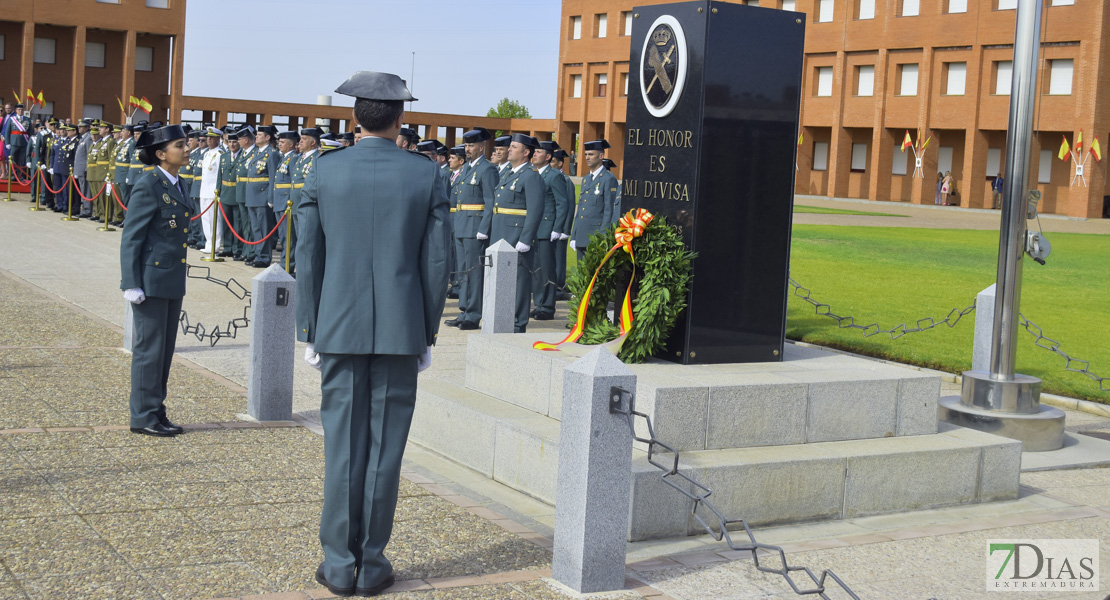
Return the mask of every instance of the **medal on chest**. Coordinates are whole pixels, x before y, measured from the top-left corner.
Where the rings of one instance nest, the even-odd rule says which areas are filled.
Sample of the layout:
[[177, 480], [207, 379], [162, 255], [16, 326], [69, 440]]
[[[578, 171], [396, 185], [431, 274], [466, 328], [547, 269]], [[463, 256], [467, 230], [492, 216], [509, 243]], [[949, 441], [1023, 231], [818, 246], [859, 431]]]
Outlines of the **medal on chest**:
[[514, 180], [510, 186], [509, 190], [511, 191], [515, 191], [516, 187], [516, 184], [518, 180]]

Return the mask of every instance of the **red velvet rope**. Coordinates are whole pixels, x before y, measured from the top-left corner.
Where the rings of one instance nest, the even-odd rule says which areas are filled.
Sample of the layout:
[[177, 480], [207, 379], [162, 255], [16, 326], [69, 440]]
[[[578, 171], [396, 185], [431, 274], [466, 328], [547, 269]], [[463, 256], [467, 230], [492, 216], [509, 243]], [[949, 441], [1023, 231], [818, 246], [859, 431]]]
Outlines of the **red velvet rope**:
[[[10, 168], [12, 166], [11, 173], [13, 178], [19, 185], [30, 185], [34, 178], [28, 169], [19, 166], [9, 161]], [[19, 174], [20, 169], [28, 174], [28, 178], [26, 181], [20, 179]]]
[[95, 201], [99, 197], [106, 187], [106, 182], [97, 193], [91, 198], [86, 197], [80, 192], [79, 187], [75, 186], [75, 190], [78, 196], [79, 196], [85, 201], [91, 202]]
[[220, 203], [220, 212], [228, 228], [237, 239], [242, 242], [249, 245], [257, 245], [262, 243], [269, 239], [278, 229], [286, 218], [288, 211], [284, 213], [270, 233], [266, 235], [263, 239], [255, 242], [251, 242], [244, 239], [237, 233], [230, 223], [226, 214], [223, 210], [223, 205]]
[[[118, 187], [113, 185], [112, 190], [112, 194], [115, 199], [120, 207], [126, 212], [128, 209], [122, 202], [119, 197], [117, 191]], [[199, 218], [204, 215], [207, 211], [211, 209], [212, 205], [210, 204], [208, 208], [204, 209], [201, 213], [189, 218], [191, 219], [188, 220], [193, 221]]]
[[61, 189], [57, 190], [52, 189], [46, 181], [46, 176], [47, 174], [45, 170], [39, 172], [41, 175], [42, 180], [45, 187], [50, 193], [57, 194], [61, 193], [65, 190], [65, 185], [69, 183], [72, 179], [72, 177], [68, 177], [66, 181], [63, 184]]

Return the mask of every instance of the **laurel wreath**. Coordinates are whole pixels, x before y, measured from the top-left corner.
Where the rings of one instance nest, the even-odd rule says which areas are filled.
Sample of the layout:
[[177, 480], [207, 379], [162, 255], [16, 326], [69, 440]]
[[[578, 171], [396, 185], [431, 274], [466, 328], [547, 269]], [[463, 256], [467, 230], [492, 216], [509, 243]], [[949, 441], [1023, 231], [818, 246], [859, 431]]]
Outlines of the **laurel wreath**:
[[[636, 267], [632, 291], [633, 323], [617, 356], [624, 362], [634, 364], [644, 362], [661, 351], [680, 314], [687, 304], [687, 292], [692, 276], [692, 262], [696, 254], [688, 250], [677, 229], [667, 225], [665, 218], [657, 216], [632, 244]], [[606, 308], [609, 302], [616, 300], [618, 285], [623, 293], [633, 266], [629, 253], [619, 250], [599, 269], [599, 264], [614, 242], [615, 224], [592, 235], [583, 260], [567, 274], [567, 287], [576, 299], [581, 299], [596, 271], [597, 277], [587, 308], [584, 331], [577, 343], [589, 345], [606, 343], [619, 337], [619, 328], [607, 318]], [[577, 321], [580, 300], [571, 301], [569, 319], [572, 327]]]

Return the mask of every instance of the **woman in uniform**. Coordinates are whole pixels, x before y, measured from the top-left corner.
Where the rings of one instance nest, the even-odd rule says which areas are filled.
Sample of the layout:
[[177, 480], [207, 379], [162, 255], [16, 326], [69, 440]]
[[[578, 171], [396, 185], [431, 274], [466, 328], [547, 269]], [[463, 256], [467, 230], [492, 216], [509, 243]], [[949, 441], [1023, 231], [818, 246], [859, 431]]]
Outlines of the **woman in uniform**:
[[183, 429], [168, 420], [164, 403], [167, 395], [167, 382], [175, 344], [186, 279], [186, 254], [190, 209], [188, 195], [183, 192], [178, 176], [179, 170], [190, 163], [186, 135], [181, 126], [171, 125], [143, 132], [137, 143], [141, 162], [158, 167], [143, 175], [132, 189], [128, 206], [127, 223], [121, 242], [121, 285], [125, 299], [133, 304], [134, 339], [131, 371], [130, 430], [134, 433], [165, 437], [182, 433]]

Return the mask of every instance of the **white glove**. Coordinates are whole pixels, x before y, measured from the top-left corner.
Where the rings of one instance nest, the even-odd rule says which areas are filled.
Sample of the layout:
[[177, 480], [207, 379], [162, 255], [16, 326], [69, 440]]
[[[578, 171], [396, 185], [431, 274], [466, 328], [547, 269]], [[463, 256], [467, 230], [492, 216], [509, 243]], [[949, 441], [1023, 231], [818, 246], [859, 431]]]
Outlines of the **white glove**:
[[560, 233], [559, 235], [559, 239], [561, 240], [565, 240], [569, 239], [569, 235], [564, 233]]
[[140, 304], [147, 298], [141, 288], [132, 288], [124, 291], [123, 293], [125, 300], [134, 304]]
[[486, 235], [480, 232], [476, 232], [476, 239], [479, 240], [489, 240], [488, 235]]
[[273, 207], [273, 203], [271, 202], [272, 203], [267, 203], [267, 206], [272, 209]]
[[111, 195], [112, 191], [112, 185], [114, 185], [110, 182], [106, 182], [106, 193]]
[[314, 343], [307, 343], [304, 359], [307, 364], [318, 371], [322, 369], [321, 360], [320, 356], [315, 350]]
[[516, 250], [521, 253], [525, 253], [529, 251], [532, 247], [522, 242], [518, 241], [515, 246]]
[[559, 239], [560, 235], [558, 232], [553, 231], [550, 236], [550, 242], [555, 242]]
[[47, 170], [48, 174], [52, 175], [54, 174], [54, 170], [52, 168], [48, 168]]
[[423, 371], [430, 367], [431, 363], [431, 348], [432, 347], [428, 346], [426, 351], [418, 357], [417, 368], [418, 366], [418, 373]]
[[574, 240], [571, 240], [569, 244], [572, 250], [576, 251], [576, 245]]
[[31, 163], [29, 162], [26, 163], [26, 168], [29, 169], [32, 167]]

